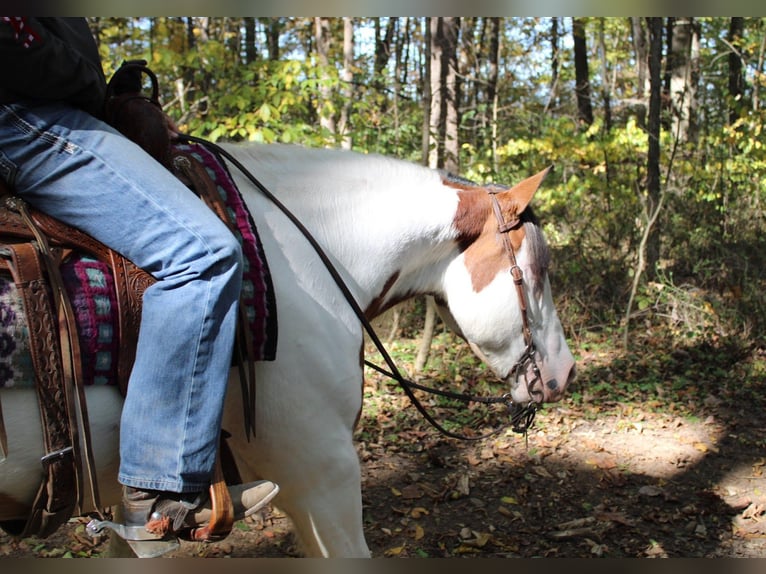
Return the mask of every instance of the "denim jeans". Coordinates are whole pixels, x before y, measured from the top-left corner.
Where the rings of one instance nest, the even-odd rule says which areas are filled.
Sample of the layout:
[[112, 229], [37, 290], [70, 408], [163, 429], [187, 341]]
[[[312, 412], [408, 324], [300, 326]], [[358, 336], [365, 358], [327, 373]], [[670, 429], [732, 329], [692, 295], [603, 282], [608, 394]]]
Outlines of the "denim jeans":
[[158, 280], [145, 291], [137, 351], [121, 419], [119, 482], [137, 488], [187, 492], [203, 490], [209, 486], [216, 453], [234, 338], [242, 269], [241, 247], [225, 225], [189, 190], [137, 146], [91, 115], [61, 104], [16, 104], [0, 105], [0, 176], [15, 188], [18, 195], [37, 208], [85, 232], [125, 256]]

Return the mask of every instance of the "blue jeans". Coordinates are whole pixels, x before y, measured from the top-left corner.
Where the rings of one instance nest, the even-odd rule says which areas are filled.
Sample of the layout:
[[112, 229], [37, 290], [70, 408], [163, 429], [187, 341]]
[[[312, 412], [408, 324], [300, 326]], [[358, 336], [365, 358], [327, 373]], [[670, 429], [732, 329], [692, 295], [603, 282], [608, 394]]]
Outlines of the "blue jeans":
[[234, 339], [242, 269], [241, 246], [225, 225], [187, 188], [136, 145], [87, 113], [58, 104], [0, 104], [0, 176], [15, 188], [18, 195], [37, 208], [85, 232], [126, 257], [158, 279], [145, 293], [137, 351], [121, 421], [119, 481], [137, 488], [185, 492], [204, 490], [209, 486], [215, 459]]

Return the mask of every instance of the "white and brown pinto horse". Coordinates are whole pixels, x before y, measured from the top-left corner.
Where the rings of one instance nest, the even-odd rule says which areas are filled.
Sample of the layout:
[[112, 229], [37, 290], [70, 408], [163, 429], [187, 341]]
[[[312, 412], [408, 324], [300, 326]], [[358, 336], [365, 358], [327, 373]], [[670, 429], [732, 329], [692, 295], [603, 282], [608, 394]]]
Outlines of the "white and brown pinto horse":
[[[225, 147], [297, 216], [330, 257], [361, 308], [371, 317], [406, 299], [421, 294], [433, 294], [452, 324], [497, 377], [505, 381], [517, 405], [534, 400], [557, 401], [575, 375], [574, 362], [554, 307], [547, 275], [548, 255], [539, 227], [531, 220], [508, 231], [518, 267], [523, 271], [530, 330], [540, 375], [532, 390], [516, 367], [526, 348], [519, 298], [488, 191], [493, 191], [505, 219], [529, 220], [527, 207], [542, 178], [541, 174], [505, 191], [474, 185], [405, 161], [348, 152], [276, 145], [230, 145]], [[360, 465], [352, 436], [363, 405], [363, 331], [360, 322], [310, 244], [284, 214], [233, 167], [232, 173], [258, 228], [274, 283], [279, 321], [279, 348], [275, 361], [257, 363], [256, 439], [245, 439], [238, 374], [232, 371], [224, 423], [243, 481], [264, 477], [279, 483], [281, 491], [274, 503], [290, 516], [307, 556], [356, 557], [370, 556], [363, 529]], [[8, 457], [0, 461], [0, 520], [25, 519], [39, 482], [43, 449], [35, 391], [31, 389], [3, 389], [0, 396], [9, 443]], [[122, 399], [113, 387], [88, 387], [87, 396], [102, 503], [117, 504], [118, 425]]]

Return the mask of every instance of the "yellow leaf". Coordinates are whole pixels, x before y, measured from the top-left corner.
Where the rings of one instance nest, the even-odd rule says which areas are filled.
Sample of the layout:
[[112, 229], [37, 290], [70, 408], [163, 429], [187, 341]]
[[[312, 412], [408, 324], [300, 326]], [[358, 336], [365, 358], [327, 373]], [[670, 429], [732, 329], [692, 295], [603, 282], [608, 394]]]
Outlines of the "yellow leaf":
[[429, 514], [428, 510], [422, 507], [416, 507], [411, 510], [410, 515], [412, 518], [416, 519], [420, 518], [424, 515], [428, 515]]
[[384, 552], [385, 556], [393, 557], [394, 556], [399, 556], [404, 550], [406, 546], [407, 545], [403, 545], [401, 546], [388, 549]]
[[393, 495], [398, 497], [402, 495], [401, 491], [400, 491], [394, 487], [391, 487], [390, 489]]
[[416, 524], [412, 526], [413, 533], [412, 535], [414, 540], [418, 541], [424, 537], [424, 529], [418, 524]]
[[503, 496], [500, 501], [506, 504], [518, 505], [518, 500], [511, 496]]

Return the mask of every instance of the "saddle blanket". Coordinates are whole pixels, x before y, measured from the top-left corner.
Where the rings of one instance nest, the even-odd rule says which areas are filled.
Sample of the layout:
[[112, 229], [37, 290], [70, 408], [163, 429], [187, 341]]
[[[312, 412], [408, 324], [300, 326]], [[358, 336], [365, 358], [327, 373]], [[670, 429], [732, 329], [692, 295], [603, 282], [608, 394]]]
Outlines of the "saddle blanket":
[[[117, 357], [119, 349], [117, 302], [113, 278], [108, 265], [86, 254], [75, 253], [61, 264], [61, 272], [76, 318], [83, 363], [82, 368], [84, 383], [88, 385], [117, 385]], [[176, 148], [193, 156], [203, 163], [225, 202], [229, 219], [242, 246], [245, 263], [244, 268], [241, 301], [252, 337], [254, 359], [263, 361], [274, 360], [276, 354], [277, 334], [276, 302], [270, 273], [256, 228], [239, 191], [233, 182], [224, 164], [211, 152], [199, 144], [184, 144]], [[29, 336], [22, 299], [9, 274], [0, 273], [0, 388], [33, 386], [35, 378], [30, 351]]]

